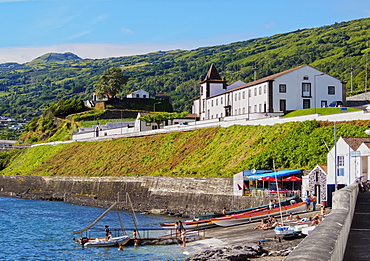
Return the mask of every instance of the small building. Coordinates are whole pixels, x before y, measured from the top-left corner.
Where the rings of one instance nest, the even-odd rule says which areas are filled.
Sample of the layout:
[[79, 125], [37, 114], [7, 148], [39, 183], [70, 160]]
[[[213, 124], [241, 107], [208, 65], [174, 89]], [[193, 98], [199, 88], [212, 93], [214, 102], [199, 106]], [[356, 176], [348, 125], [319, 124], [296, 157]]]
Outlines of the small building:
[[131, 93], [126, 95], [127, 98], [150, 98], [149, 95], [149, 93], [141, 89], [140, 89], [138, 90], [137, 90]]
[[331, 199], [330, 197], [330, 201], [328, 204], [327, 186], [327, 177], [328, 169], [327, 165], [322, 164], [318, 164], [308, 175], [308, 179], [303, 179], [302, 190], [302, 196], [315, 195], [316, 195], [317, 199], [317, 203], [324, 205], [330, 204], [331, 206]]

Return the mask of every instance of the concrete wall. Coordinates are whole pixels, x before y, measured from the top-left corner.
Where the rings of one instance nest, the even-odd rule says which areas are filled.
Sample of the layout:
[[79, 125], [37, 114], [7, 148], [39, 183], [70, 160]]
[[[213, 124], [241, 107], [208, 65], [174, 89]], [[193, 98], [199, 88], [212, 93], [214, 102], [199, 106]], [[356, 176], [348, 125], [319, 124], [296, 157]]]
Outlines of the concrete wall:
[[145, 176], [135, 177], [57, 177], [35, 176], [14, 176], [2, 175], [0, 178], [0, 196], [5, 196], [32, 199], [62, 201], [83, 205], [107, 207], [113, 202], [119, 199], [121, 209], [131, 209], [126, 198], [126, 194], [129, 193], [134, 209], [138, 211], [148, 211], [152, 213], [163, 214], [173, 213], [186, 215], [190, 216], [215, 212], [221, 212], [225, 206], [228, 210], [235, 210], [269, 203], [269, 198], [261, 197], [249, 197], [233, 196], [233, 178], [223, 178], [159, 177], [149, 177]]
[[286, 261], [306, 260], [327, 261], [338, 261], [342, 260], [346, 247], [348, 237], [355, 209], [358, 192], [358, 184], [352, 184], [333, 193], [333, 205], [331, 213], [320, 223], [310, 235], [303, 240], [285, 260]]

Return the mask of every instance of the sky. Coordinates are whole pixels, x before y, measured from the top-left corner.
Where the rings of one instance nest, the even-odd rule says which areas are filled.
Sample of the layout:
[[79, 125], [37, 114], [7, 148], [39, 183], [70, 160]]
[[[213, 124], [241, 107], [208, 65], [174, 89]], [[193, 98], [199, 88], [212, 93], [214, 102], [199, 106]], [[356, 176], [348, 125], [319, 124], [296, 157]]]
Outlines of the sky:
[[153, 52], [179, 49], [186, 50], [191, 50], [201, 47], [221, 45], [308, 28], [313, 28], [351, 20], [370, 17], [370, 0], [312, 0], [308, 1], [292, 0], [261, 0], [257, 1], [245, 0], [0, 0], [0, 63], [13, 62], [24, 63], [32, 60], [46, 53], [55, 52], [61, 53], [72, 52], [82, 58], [97, 59], [142, 54]]

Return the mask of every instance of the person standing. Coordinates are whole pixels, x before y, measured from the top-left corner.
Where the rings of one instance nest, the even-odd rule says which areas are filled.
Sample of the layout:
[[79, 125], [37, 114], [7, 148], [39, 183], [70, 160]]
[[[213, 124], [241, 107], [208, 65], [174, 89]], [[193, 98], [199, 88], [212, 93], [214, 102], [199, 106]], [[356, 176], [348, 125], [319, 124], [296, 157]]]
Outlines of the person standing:
[[310, 195], [308, 195], [305, 200], [306, 202], [306, 211], [309, 211], [310, 209], [311, 199]]
[[111, 233], [108, 225], [105, 225], [105, 229], [104, 227], [105, 233], [105, 238], [107, 241]]
[[316, 211], [317, 198], [315, 194], [311, 197], [312, 206], [313, 206], [312, 210], [315, 211]]

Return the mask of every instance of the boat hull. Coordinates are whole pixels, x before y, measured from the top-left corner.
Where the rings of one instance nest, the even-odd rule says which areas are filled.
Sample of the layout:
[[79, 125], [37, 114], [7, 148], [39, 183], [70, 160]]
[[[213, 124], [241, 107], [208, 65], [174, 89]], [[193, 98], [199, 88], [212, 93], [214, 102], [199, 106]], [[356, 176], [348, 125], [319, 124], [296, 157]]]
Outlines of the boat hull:
[[[250, 213], [233, 215], [220, 218], [217, 218], [212, 221], [216, 225], [225, 227], [230, 226], [239, 225], [252, 222], [253, 221], [264, 218], [280, 215], [280, 208], [275, 208], [273, 209], [269, 209], [267, 210]], [[304, 211], [306, 208], [305, 202], [301, 202], [296, 204], [281, 207], [281, 211], [283, 215], [285, 215], [289, 213], [289, 212], [296, 213]]]
[[88, 239], [88, 241], [84, 243], [83, 244], [84, 247], [116, 247], [119, 245], [123, 245], [127, 243], [130, 239], [130, 237], [128, 236], [123, 236], [119, 237], [114, 237], [109, 240], [107, 240], [104, 238], [98, 238]]

